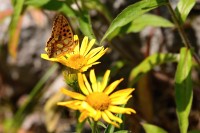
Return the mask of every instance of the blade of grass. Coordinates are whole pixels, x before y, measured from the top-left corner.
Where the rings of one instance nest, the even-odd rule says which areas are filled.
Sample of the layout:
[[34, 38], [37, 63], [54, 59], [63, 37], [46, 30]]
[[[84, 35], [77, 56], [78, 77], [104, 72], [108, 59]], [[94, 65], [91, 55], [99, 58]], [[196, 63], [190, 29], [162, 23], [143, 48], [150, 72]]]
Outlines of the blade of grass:
[[11, 20], [11, 22], [9, 28], [9, 41], [8, 48], [9, 52], [12, 57], [16, 58], [17, 53], [17, 49], [19, 38], [21, 27], [22, 17], [20, 16], [23, 10], [24, 4], [24, 0], [16, 0], [14, 5], [14, 9], [13, 14]]

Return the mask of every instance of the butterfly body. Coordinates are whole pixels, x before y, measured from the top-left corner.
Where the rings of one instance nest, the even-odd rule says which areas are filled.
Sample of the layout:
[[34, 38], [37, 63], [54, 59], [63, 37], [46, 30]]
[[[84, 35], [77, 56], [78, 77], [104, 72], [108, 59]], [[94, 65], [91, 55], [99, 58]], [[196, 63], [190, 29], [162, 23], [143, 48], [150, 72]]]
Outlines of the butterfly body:
[[61, 56], [64, 54], [68, 53], [73, 52], [74, 48], [75, 48], [76, 44], [74, 41], [73, 37], [73, 33], [68, 21], [67, 20], [62, 14], [58, 14], [55, 18], [53, 25], [52, 33], [50, 39], [48, 41], [46, 46], [47, 50], [47, 56], [48, 54], [49, 58], [53, 58]]

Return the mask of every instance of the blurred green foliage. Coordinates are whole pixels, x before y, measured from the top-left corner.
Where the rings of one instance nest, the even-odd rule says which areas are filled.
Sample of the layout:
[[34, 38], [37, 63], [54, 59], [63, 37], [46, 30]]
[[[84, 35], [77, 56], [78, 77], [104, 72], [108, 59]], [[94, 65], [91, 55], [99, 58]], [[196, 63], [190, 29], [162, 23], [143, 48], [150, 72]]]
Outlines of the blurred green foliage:
[[[106, 41], [110, 42], [118, 36], [122, 37], [127, 35], [133, 32], [136, 33], [141, 31], [148, 26], [168, 28], [176, 28], [176, 25], [163, 17], [148, 13], [148, 12], [161, 6], [170, 6], [169, 0], [143, 0], [130, 5], [126, 7], [115, 17], [111, 14], [110, 9], [99, 0], [67, 0], [63, 1], [55, 0], [12, 0], [13, 8], [13, 12], [9, 30], [9, 43], [8, 47], [11, 57], [12, 55], [15, 59], [17, 55], [17, 50], [20, 33], [20, 22], [21, 17], [24, 13], [28, 7], [38, 8], [42, 10], [47, 10], [51, 11], [60, 12], [64, 14], [68, 17], [75, 19], [78, 23], [79, 28], [83, 35], [87, 36], [91, 39], [92, 38], [99, 39], [100, 44], [97, 42], [99, 45], [103, 45]], [[189, 119], [188, 119], [191, 108], [193, 93], [191, 74], [192, 68], [193, 68], [192, 63], [193, 52], [187, 44], [186, 47], [180, 48], [180, 53], [156, 53], [149, 56], [145, 59], [135, 66], [131, 68], [128, 83], [130, 87], [133, 87], [141, 77], [149, 72], [155, 68], [155, 66], [159, 66], [162, 64], [177, 62], [178, 64], [175, 77], [175, 96], [178, 120], [180, 131], [182, 133], [187, 133], [189, 124]], [[178, 25], [181, 26], [185, 23], [187, 17], [192, 8], [195, 4], [195, 0], [179, 0], [176, 8], [174, 12], [177, 16], [171, 16], [178, 20]], [[101, 36], [94, 31], [92, 24], [90, 10], [95, 10], [101, 13], [106, 19], [109, 24], [109, 28]], [[166, 133], [165, 130], [157, 126], [151, 125], [146, 123], [142, 125], [147, 133]], [[13, 127], [13, 123], [14, 124], [20, 125], [22, 120], [18, 117], [24, 115], [24, 109], [28, 107], [28, 103], [19, 110], [14, 120], [8, 129]], [[112, 66], [113, 71], [113, 75], [117, 75], [118, 70], [125, 66], [125, 61], [118, 61], [115, 66]], [[29, 103], [32, 100], [36, 90], [42, 86], [36, 85], [35, 89], [33, 89], [33, 93], [31, 93]], [[45, 75], [38, 84], [43, 84], [45, 80], [47, 80]], [[114, 131], [114, 127], [110, 127], [108, 132]], [[49, 73], [52, 73], [55, 68], [52, 68]], [[76, 8], [72, 8], [72, 5], [76, 5]], [[119, 131], [117, 133], [121, 133], [127, 131]], [[200, 131], [190, 131], [195, 133]]]

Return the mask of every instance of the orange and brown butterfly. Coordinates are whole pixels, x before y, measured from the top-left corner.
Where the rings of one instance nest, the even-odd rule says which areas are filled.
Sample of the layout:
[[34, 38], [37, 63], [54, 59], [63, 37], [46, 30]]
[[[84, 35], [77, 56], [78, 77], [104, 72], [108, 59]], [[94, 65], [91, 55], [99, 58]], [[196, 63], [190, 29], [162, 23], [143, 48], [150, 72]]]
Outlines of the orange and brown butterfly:
[[78, 40], [74, 41], [74, 37], [72, 29], [67, 19], [64, 15], [60, 14], [57, 14], [53, 23], [53, 27], [51, 36], [46, 45], [46, 48], [47, 54], [49, 57], [50, 58], [55, 58], [63, 55], [69, 53], [73, 52], [74, 49], [78, 42]]

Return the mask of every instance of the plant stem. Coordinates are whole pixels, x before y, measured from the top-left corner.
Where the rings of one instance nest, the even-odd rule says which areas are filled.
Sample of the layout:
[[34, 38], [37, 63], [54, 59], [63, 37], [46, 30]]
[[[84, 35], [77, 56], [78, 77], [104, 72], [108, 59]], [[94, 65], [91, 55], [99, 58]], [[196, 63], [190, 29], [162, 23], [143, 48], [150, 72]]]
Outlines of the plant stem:
[[97, 133], [97, 121], [94, 121], [93, 119], [92, 129], [92, 133]]
[[[179, 21], [178, 20], [178, 19], [173, 9], [172, 8], [172, 7], [169, 1], [168, 2], [167, 6], [172, 16], [172, 18], [178, 30], [180, 36], [184, 44], [188, 49], [192, 49], [192, 45], [191, 47], [190, 42], [186, 35], [186, 34], [183, 29]], [[194, 58], [200, 67], [200, 60], [196, 53], [193, 51], [192, 53]]]

